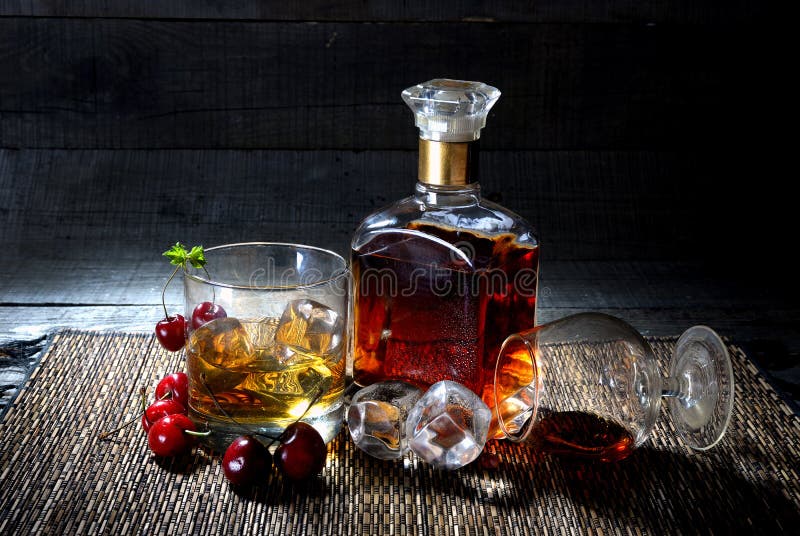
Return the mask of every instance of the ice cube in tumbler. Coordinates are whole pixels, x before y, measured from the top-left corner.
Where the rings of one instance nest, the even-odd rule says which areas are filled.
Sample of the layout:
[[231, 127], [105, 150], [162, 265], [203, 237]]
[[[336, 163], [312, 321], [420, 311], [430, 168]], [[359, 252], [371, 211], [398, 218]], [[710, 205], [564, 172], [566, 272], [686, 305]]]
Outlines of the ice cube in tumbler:
[[273, 317], [266, 317], [254, 322], [245, 322], [244, 327], [249, 336], [254, 348], [264, 350], [270, 350], [274, 347], [275, 341], [275, 336], [278, 325], [278, 319]]
[[337, 351], [342, 342], [344, 327], [344, 321], [337, 312], [318, 302], [307, 299], [299, 299], [288, 303], [279, 322], [275, 338], [276, 343], [291, 347], [302, 352], [308, 352], [320, 356]]
[[187, 362], [191, 378], [205, 378], [208, 387], [215, 392], [221, 392], [232, 388], [246, 377], [246, 369], [256, 361], [256, 352], [246, 330], [237, 318], [227, 317], [212, 320], [192, 332], [189, 338], [187, 351], [189, 355]]
[[226, 368], [243, 368], [248, 366], [256, 357], [253, 345], [247, 332], [238, 319], [230, 317], [215, 319], [205, 324], [193, 332], [189, 340], [190, 351], [201, 356], [208, 363], [215, 366], [222, 366]]
[[451, 470], [459, 468], [469, 463], [479, 456], [486, 441], [492, 412], [477, 395], [459, 383], [446, 380], [432, 385], [429, 389], [416, 403], [410, 412], [406, 424], [406, 433], [411, 450], [425, 461], [438, 468]]
[[405, 433], [405, 424], [409, 411], [421, 396], [423, 391], [405, 382], [392, 381], [373, 384], [358, 391], [354, 396], [348, 411], [347, 421], [349, 430], [354, 443], [361, 449], [374, 457], [382, 459], [396, 459], [402, 457], [408, 450], [408, 444]]
[[330, 389], [333, 379], [330, 369], [319, 359], [312, 359], [296, 360], [291, 364], [283, 364], [269, 356], [270, 363], [261, 360], [262, 370], [249, 374], [240, 385], [241, 388], [270, 408], [274, 412], [279, 412], [296, 418], [301, 416], [309, 407], [311, 403], [321, 398]]

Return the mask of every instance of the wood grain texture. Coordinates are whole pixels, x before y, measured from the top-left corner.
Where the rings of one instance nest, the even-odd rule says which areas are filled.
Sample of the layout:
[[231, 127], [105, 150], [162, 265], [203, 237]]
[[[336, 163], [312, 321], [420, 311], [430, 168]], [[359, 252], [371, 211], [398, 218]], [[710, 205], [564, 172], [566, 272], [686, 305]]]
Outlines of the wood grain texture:
[[770, 3], [751, 0], [741, 0], [734, 2], [699, 2], [691, 0], [664, 2], [654, 0], [634, 2], [618, 0], [595, 1], [575, 0], [553, 0], [535, 1], [495, 0], [490, 2], [471, 0], [451, 0], [436, 2], [399, 2], [391, 0], [356, 1], [350, 0], [306, 0], [302, 2], [254, 2], [222, 0], [174, 0], [167, 2], [152, 0], [103, 1], [89, 0], [78, 2], [63, 0], [1, 0], [0, 5], [0, 16], [152, 18], [271, 20], [408, 21], [497, 21], [520, 22], [624, 22], [632, 21], [653, 22], [726, 22], [758, 17]]
[[[376, 209], [412, 193], [416, 179], [417, 153], [401, 151], [216, 151], [0, 150], [0, 244], [11, 258], [50, 257], [88, 262], [99, 256], [134, 262], [160, 251], [176, 240], [210, 245], [243, 241], [285, 241], [311, 243], [346, 254], [357, 223]], [[584, 151], [534, 152], [484, 151], [481, 161], [483, 193], [529, 219], [539, 231], [545, 260], [571, 259], [622, 260], [713, 258], [712, 253], [741, 238], [722, 233], [730, 223], [731, 203], [704, 207], [705, 198], [697, 193], [715, 189], [718, 174], [696, 155], [670, 152]]]
[[[640, 309], [659, 308], [670, 310], [698, 307], [762, 310], [782, 302], [783, 292], [708, 273], [704, 266], [691, 262], [655, 261], [646, 262], [636, 261], [550, 261], [542, 265], [539, 289], [539, 305], [548, 309], [601, 308]], [[161, 300], [161, 290], [171, 271], [168, 261], [159, 255], [160, 250], [153, 250], [138, 260], [121, 263], [115, 258], [91, 258], [74, 255], [69, 258], [51, 259], [46, 262], [39, 258], [16, 259], [6, 263], [0, 281], [0, 306], [57, 306], [79, 307], [92, 305], [130, 307], [158, 305]], [[179, 276], [166, 292], [167, 303], [182, 308], [182, 284]], [[788, 298], [783, 305], [792, 306]]]
[[403, 88], [436, 77], [476, 79], [498, 86], [504, 94], [492, 114], [483, 140], [484, 148], [521, 149], [662, 149], [750, 143], [763, 116], [740, 111], [742, 103], [762, 93], [771, 71], [764, 66], [767, 29], [747, 27], [752, 39], [743, 40], [740, 25], [549, 24], [308, 22], [247, 22], [26, 18], [0, 18], [0, 146], [24, 148], [191, 148], [416, 149], [412, 116], [398, 96]]
[[[791, 291], [771, 287], [762, 280], [751, 281], [722, 276], [697, 263], [662, 261], [641, 262], [587, 261], [552, 261], [541, 264], [538, 322], [546, 322], [580, 311], [598, 311], [620, 316], [648, 335], [676, 335], [693, 324], [707, 324], [740, 343], [758, 340], [770, 340], [795, 353], [800, 352], [800, 315]], [[162, 317], [161, 289], [170, 271], [166, 260], [158, 257], [157, 250], [137, 261], [120, 263], [113, 258], [91, 259], [74, 249], [62, 253], [70, 258], [46, 260], [33, 258], [21, 259], [4, 264], [0, 280], [0, 341], [31, 339], [64, 327], [129, 331], [150, 331], [157, 319]], [[178, 279], [166, 292], [167, 310], [181, 312], [183, 308], [182, 287]]]
[[[539, 324], [579, 312], [594, 311], [609, 314], [622, 318], [648, 336], [677, 336], [690, 326], [701, 324], [711, 326], [721, 334], [741, 344], [757, 341], [771, 341], [782, 345], [782, 351], [794, 354], [793, 363], [797, 367], [797, 355], [800, 351], [800, 317], [796, 310], [778, 309], [762, 311], [721, 308], [689, 308], [676, 311], [656, 308], [589, 308], [579, 306], [570, 308], [539, 308], [537, 315]], [[21, 308], [17, 307], [0, 306], [0, 342], [27, 339], [53, 333], [59, 329], [72, 328], [132, 332], [151, 332], [157, 320], [164, 315], [160, 305], [130, 307], [110, 306], [74, 306], [67, 309], [43, 306]], [[27, 318], [20, 322], [20, 316], [23, 312]]]
[[49, 330], [28, 340], [24, 338], [15, 340], [7, 340], [8, 333], [0, 327], [0, 420], [4, 416], [5, 410], [18, 394], [19, 388], [25, 381], [41, 357], [41, 353], [48, 341], [45, 333], [50, 333]]

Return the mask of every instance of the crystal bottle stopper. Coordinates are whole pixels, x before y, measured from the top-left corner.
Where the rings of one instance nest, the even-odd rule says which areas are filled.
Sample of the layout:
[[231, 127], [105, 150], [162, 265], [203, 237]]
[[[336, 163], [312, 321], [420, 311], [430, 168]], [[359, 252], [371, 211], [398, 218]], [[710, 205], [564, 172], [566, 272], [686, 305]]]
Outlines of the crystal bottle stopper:
[[408, 88], [402, 92], [402, 98], [413, 111], [416, 119], [415, 124], [420, 130], [420, 138], [440, 142], [470, 142], [479, 139], [481, 129], [485, 126], [488, 113], [502, 93], [496, 88], [479, 82], [444, 79], [435, 79]]

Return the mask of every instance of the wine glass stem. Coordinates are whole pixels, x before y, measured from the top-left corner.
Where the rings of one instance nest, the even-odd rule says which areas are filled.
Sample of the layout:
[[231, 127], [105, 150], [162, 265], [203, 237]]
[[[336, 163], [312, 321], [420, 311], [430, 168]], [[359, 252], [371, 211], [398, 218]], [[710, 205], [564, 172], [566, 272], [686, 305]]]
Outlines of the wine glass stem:
[[677, 378], [671, 377], [663, 380], [662, 397], [679, 397], [681, 394], [680, 386]]

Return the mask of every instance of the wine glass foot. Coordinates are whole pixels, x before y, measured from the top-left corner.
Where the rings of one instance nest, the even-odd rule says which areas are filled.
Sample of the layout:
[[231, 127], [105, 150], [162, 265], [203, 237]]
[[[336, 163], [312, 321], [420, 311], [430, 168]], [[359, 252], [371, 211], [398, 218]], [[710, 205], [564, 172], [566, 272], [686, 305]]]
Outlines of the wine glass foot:
[[726, 346], [717, 334], [706, 326], [696, 326], [687, 330], [678, 340], [670, 366], [669, 382], [678, 387], [677, 392], [668, 393], [670, 413], [676, 428], [686, 444], [696, 450], [706, 450], [714, 446], [724, 435], [732, 414], [734, 398], [734, 378], [730, 359]]

